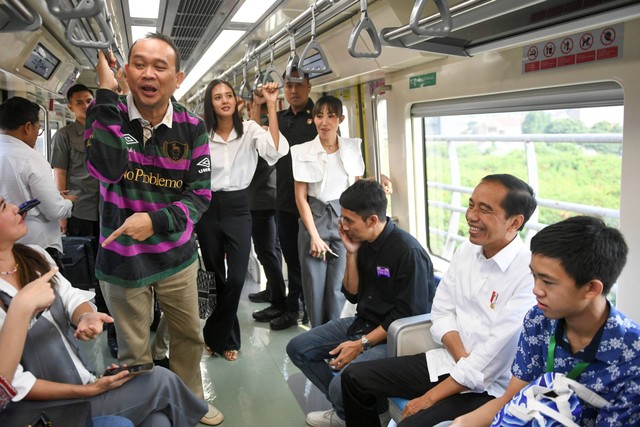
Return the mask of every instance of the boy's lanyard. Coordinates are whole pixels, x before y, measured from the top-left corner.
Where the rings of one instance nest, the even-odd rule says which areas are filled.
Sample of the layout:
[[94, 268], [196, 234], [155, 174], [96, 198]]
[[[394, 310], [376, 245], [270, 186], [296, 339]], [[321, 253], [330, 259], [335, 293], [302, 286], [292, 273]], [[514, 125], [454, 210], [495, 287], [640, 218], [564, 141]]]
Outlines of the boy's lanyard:
[[[554, 372], [554, 361], [556, 345], [555, 332], [550, 335], [548, 353], [548, 357], [546, 367], [546, 372]], [[571, 370], [565, 377], [572, 379], [576, 379], [590, 364], [590, 362], [584, 362], [584, 361], [575, 365]]]

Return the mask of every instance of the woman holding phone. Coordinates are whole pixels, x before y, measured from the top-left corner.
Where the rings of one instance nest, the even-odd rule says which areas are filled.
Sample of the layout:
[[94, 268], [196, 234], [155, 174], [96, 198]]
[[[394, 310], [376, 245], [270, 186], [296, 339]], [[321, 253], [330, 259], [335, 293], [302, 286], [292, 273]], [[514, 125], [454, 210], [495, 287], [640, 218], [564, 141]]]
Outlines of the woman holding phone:
[[340, 123], [344, 120], [341, 100], [332, 96], [323, 96], [315, 103], [312, 113], [318, 134], [314, 140], [291, 147], [296, 204], [300, 214], [300, 224], [298, 238], [298, 247], [302, 273], [302, 281], [305, 303], [312, 327], [318, 326], [330, 320], [339, 318], [346, 300], [341, 291], [343, 277], [346, 263], [345, 250], [338, 232], [338, 219], [341, 213], [340, 205], [338, 200], [343, 191], [364, 174], [364, 163], [361, 150], [361, 140], [356, 138], [345, 138], [338, 135]]
[[[74, 288], [57, 270], [51, 257], [40, 247], [23, 245], [14, 243], [27, 233], [27, 227], [18, 207], [7, 202], [0, 196], [0, 330], [5, 326], [14, 328], [15, 322], [13, 311], [38, 287], [48, 286], [54, 297], [43, 301], [34, 299], [26, 337], [14, 336], [9, 339], [25, 342], [24, 349], [10, 382], [13, 399], [0, 414], [0, 425], [5, 425], [15, 414], [31, 410], [37, 414], [39, 409], [78, 400], [89, 400], [92, 416], [120, 415], [141, 426], [194, 426], [207, 411], [207, 403], [195, 396], [171, 371], [156, 367], [147, 374], [133, 376], [126, 370], [114, 375], [97, 378], [87, 368], [76, 340], [91, 340], [102, 332], [104, 323], [114, 322], [110, 316], [97, 312], [89, 301], [94, 293]], [[2, 376], [7, 380], [12, 376], [6, 372], [5, 362], [17, 359], [8, 353], [10, 349], [3, 345], [0, 349]], [[4, 343], [5, 331], [1, 332]]]

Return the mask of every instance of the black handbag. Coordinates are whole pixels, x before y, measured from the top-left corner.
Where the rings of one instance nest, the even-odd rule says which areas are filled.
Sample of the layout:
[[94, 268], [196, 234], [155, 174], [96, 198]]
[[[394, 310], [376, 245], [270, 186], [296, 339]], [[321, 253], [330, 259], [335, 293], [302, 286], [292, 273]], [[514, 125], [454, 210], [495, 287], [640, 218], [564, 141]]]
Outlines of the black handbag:
[[23, 405], [19, 402], [8, 406], [0, 417], [0, 424], [4, 427], [92, 427], [91, 406], [90, 401], [77, 401], [77, 402], [48, 406], [35, 407], [31, 404]]
[[62, 236], [63, 252], [62, 260], [64, 267], [64, 276], [74, 287], [84, 289], [94, 288], [98, 286], [98, 282], [95, 276], [95, 262], [97, 247], [96, 239], [92, 236]]
[[199, 257], [199, 267], [197, 275], [198, 300], [199, 308], [199, 317], [204, 320], [208, 318], [213, 312], [216, 306], [216, 292], [215, 273], [206, 270], [201, 257]]

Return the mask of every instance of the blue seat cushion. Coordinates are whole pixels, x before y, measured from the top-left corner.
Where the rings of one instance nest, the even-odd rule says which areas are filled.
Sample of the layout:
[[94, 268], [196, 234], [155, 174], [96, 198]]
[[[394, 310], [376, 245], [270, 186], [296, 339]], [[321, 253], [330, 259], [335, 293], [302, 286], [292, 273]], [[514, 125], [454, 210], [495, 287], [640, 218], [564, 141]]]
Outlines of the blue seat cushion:
[[395, 406], [401, 411], [403, 411], [405, 407], [409, 400], [407, 399], [396, 397], [390, 397], [389, 400], [392, 401]]

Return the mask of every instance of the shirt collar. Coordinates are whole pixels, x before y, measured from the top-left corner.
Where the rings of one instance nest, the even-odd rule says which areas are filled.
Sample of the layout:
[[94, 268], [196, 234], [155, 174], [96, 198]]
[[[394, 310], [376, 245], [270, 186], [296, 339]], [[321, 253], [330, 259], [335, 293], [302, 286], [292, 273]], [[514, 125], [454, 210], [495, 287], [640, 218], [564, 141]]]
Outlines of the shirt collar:
[[286, 110], [285, 111], [281, 113], [284, 115], [288, 115], [295, 116], [303, 114], [306, 115], [311, 116], [314, 104], [312, 100], [310, 99], [309, 98], [306, 106], [305, 109], [304, 109], [296, 114], [292, 110], [291, 106]]
[[574, 357], [588, 362], [592, 362], [596, 360], [596, 357], [606, 329], [614, 310], [608, 300], [607, 305], [610, 311], [608, 318], [598, 330], [591, 341], [586, 347], [574, 354], [572, 352], [571, 346], [566, 337], [566, 322], [564, 318], [558, 320], [555, 333], [556, 343]]
[[391, 233], [395, 227], [390, 218], [386, 216], [386, 223], [385, 227], [382, 232], [374, 241], [369, 244], [369, 247], [373, 250], [377, 252], [381, 249], [385, 242], [388, 237]]
[[78, 135], [83, 135], [84, 131], [84, 127], [85, 126], [81, 125], [77, 120], [72, 123], [72, 127]]
[[[491, 258], [501, 270], [503, 273], [507, 270], [512, 262], [523, 248], [524, 244], [521, 238], [517, 235], [511, 242]], [[477, 250], [476, 255], [479, 260], [486, 260], [481, 246], [475, 245]]]
[[[126, 100], [127, 100], [128, 112], [130, 121], [136, 120], [140, 120], [142, 124], [150, 123], [142, 117], [139, 111], [136, 107], [131, 94], [128, 94]], [[161, 122], [154, 126], [154, 129], [163, 124], [170, 128], [172, 127], [173, 107], [172, 103], [173, 102], [169, 101], [167, 110]]]

